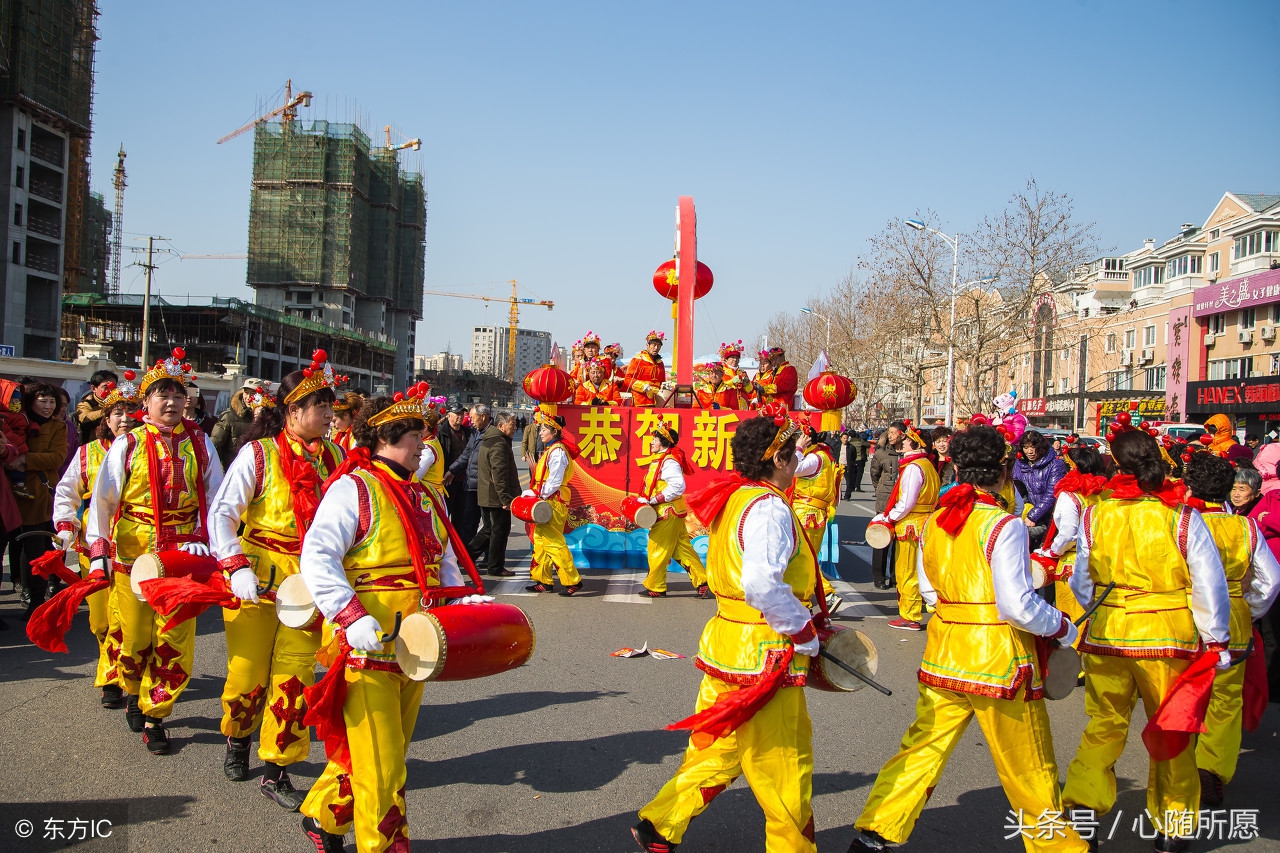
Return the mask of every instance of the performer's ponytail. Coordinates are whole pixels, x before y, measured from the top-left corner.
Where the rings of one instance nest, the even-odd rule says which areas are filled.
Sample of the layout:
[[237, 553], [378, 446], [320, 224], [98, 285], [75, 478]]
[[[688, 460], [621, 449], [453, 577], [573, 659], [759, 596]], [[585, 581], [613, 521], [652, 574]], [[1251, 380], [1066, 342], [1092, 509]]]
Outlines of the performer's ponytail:
[[1131, 430], [1120, 433], [1110, 444], [1111, 454], [1117, 466], [1122, 473], [1133, 475], [1142, 489], [1149, 492], [1159, 489], [1164, 483], [1167, 468], [1155, 439], [1147, 433], [1139, 430]]

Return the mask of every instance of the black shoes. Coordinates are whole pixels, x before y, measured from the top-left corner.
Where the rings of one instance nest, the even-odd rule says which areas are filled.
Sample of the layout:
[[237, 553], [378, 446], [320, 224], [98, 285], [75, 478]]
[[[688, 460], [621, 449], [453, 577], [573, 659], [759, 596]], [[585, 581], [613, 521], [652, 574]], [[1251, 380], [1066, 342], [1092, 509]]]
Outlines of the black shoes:
[[652, 590], [645, 588], [644, 593], [647, 597], [652, 598], [657, 598], [666, 597], [667, 593], [664, 591], [660, 592]]
[[247, 780], [249, 773], [248, 768], [251, 737], [236, 738], [228, 737], [226, 754], [224, 760], [224, 773], [229, 780], [238, 782]]
[[1222, 806], [1224, 799], [1223, 782], [1217, 775], [1208, 770], [1200, 769], [1199, 774], [1201, 791], [1200, 802], [1202, 806], [1217, 807]]
[[859, 832], [848, 849], [848, 853], [878, 853], [889, 849], [888, 844], [876, 833], [867, 830]]
[[506, 568], [498, 568], [494, 569], [489, 569], [487, 572], [488, 575], [494, 577], [513, 577], [516, 573]]
[[540, 582], [536, 582], [526, 586], [524, 590], [531, 592], [554, 592], [554, 584], [547, 584]]
[[696, 592], [696, 597], [703, 599], [714, 599], [714, 595], [706, 582], [697, 587]]
[[570, 585], [563, 588], [559, 594], [564, 597], [570, 597], [582, 589], [583, 584], [580, 581], [579, 583]]
[[317, 853], [345, 853], [345, 847], [343, 841], [343, 836], [329, 833], [320, 828], [319, 824], [312, 817], [303, 817], [302, 827], [309, 840], [314, 844]]
[[119, 709], [125, 707], [125, 700], [122, 688], [117, 685], [109, 684], [102, 687], [101, 706], [106, 709]]
[[288, 811], [297, 812], [305, 799], [305, 793], [295, 790], [284, 767], [268, 765], [267, 773], [263, 777], [260, 784], [260, 793]]
[[126, 721], [131, 731], [137, 733], [142, 732], [145, 719], [139, 707], [139, 700], [137, 696], [128, 696], [126, 706]]
[[674, 853], [679, 846], [669, 842], [658, 834], [651, 822], [647, 820], [643, 820], [631, 830], [633, 837], [645, 853]]
[[1181, 837], [1172, 837], [1161, 834], [1157, 834], [1154, 844], [1154, 850], [1158, 853], [1181, 853], [1189, 848], [1189, 840]]
[[154, 755], [165, 755], [169, 753], [171, 745], [161, 719], [146, 717], [146, 724], [143, 730], [143, 741], [150, 753]]

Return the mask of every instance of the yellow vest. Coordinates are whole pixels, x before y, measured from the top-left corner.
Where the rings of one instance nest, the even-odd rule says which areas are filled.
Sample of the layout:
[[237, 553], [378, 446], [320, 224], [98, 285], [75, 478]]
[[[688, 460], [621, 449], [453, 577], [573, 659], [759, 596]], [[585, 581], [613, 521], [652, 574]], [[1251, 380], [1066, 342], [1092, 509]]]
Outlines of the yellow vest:
[[88, 568], [88, 552], [84, 542], [85, 530], [84, 517], [88, 507], [96, 477], [107, 454], [109, 448], [99, 439], [80, 446], [72, 464], [77, 467], [75, 490], [81, 503], [77, 514], [80, 524], [73, 547], [80, 555], [80, 561], [83, 568]]
[[[783, 650], [792, 644], [789, 637], [777, 633], [765, 621], [762, 613], [745, 602], [741, 573], [743, 546], [740, 531], [741, 518], [752, 504], [772, 494], [786, 500], [781, 492], [761, 484], [740, 487], [730, 498], [710, 529], [707, 563], [708, 582], [717, 599], [717, 613], [704, 627], [695, 664], [709, 674], [728, 683], [747, 685], [755, 683], [764, 671], [768, 652]], [[812, 593], [816, 580], [815, 558], [793, 514], [793, 551], [782, 578], [801, 602]], [[793, 659], [786, 684], [804, 684], [810, 658], [801, 655]]]
[[822, 464], [817, 473], [809, 477], [797, 477], [794, 482], [792, 504], [797, 516], [806, 530], [825, 528], [830, 510], [836, 499], [837, 466], [828, 453], [816, 450], [810, 452], [821, 454]]
[[923, 568], [938, 597], [935, 615], [928, 623], [926, 645], [918, 676], [921, 682], [936, 688], [1011, 700], [1025, 687], [1027, 700], [1042, 697], [1042, 676], [1037, 667], [1034, 636], [1002, 620], [998, 614], [988, 552], [1003, 526], [1020, 521], [999, 507], [978, 503], [958, 535], [952, 538], [939, 526], [935, 515], [925, 524], [923, 540]]
[[[927, 457], [922, 455], [903, 465], [899, 474], [900, 479], [908, 466], [917, 466], [923, 475], [923, 484], [914, 508], [894, 524], [895, 534], [898, 539], [916, 540], [923, 529], [926, 521], [935, 508], [939, 497], [940, 483], [938, 473]], [[886, 510], [892, 510], [892, 505]]]
[[1243, 583], [1252, 565], [1253, 554], [1260, 537], [1255, 521], [1251, 518], [1214, 510], [1222, 505], [1210, 504], [1211, 510], [1202, 512], [1202, 516], [1218, 549], [1225, 571], [1230, 601], [1230, 639], [1228, 645], [1231, 650], [1245, 650], [1252, 636], [1252, 618], [1250, 609], [1243, 597]]
[[[152, 506], [151, 483], [146, 445], [147, 432], [159, 436], [159, 429], [149, 424], [144, 424], [115, 440], [127, 442], [120, 507], [112, 535], [116, 561], [129, 568], [138, 557], [161, 549]], [[177, 443], [177, 459], [172, 458], [169, 442], [161, 438], [155, 443], [159, 471], [154, 472], [167, 480], [159, 486], [163, 508], [161, 522], [167, 533], [187, 537], [179, 541], [191, 541], [190, 534], [205, 530], [205, 519], [200, 519], [199, 489], [203, 487], [201, 469], [197, 453], [203, 458], [203, 445], [198, 452], [193, 442], [193, 434], [181, 423], [172, 430]], [[168, 539], [164, 545], [175, 549], [179, 543]], [[194, 436], [203, 444], [204, 434], [196, 431]], [[204, 467], [212, 463], [203, 459]], [[206, 504], [213, 496], [207, 495]]]
[[445, 470], [442, 448], [437, 435], [432, 437], [423, 442], [434, 451], [435, 461], [422, 477], [422, 481], [434, 487], [438, 490], [443, 488], [443, 481]]
[[567, 463], [560, 488], [558, 494], [551, 496], [548, 500], [557, 500], [567, 503], [571, 494], [569, 485], [574, 469], [574, 461], [562, 444], [557, 442], [546, 448], [545, 452], [538, 459], [532, 479], [531, 488], [535, 491], [540, 491], [542, 485], [548, 478], [549, 462], [553, 449], [558, 447], [566, 456]]
[[1080, 652], [1134, 658], [1194, 658], [1200, 641], [1189, 604], [1190, 578], [1185, 556], [1186, 540], [1192, 509], [1182, 506], [1172, 509], [1153, 497], [1126, 500], [1108, 499], [1087, 509], [1081, 523], [1090, 546], [1088, 570], [1099, 592], [1114, 580], [1116, 587], [1090, 619], [1079, 648]]
[[[645, 477], [644, 486], [644, 497], [652, 497], [664, 491], [668, 484], [660, 478], [660, 472], [663, 462], [668, 458], [674, 458], [670, 453], [666, 453], [657, 460], [651, 463]], [[655, 506], [660, 520], [669, 517], [673, 514], [684, 518], [687, 514], [687, 507], [683, 493], [670, 503], [665, 501]]]

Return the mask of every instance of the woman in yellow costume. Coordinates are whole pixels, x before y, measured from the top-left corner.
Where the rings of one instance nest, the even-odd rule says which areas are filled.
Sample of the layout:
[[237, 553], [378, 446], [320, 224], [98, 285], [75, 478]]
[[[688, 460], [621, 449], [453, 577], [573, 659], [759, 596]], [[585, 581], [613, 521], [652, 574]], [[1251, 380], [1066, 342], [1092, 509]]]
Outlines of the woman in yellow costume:
[[659, 420], [652, 430], [650, 452], [659, 456], [650, 465], [645, 478], [643, 499], [656, 508], [659, 519], [648, 532], [647, 554], [649, 571], [644, 583], [645, 593], [650, 598], [665, 597], [667, 589], [667, 568], [673, 559], [686, 570], [699, 598], [712, 598], [702, 561], [693, 548], [685, 521], [688, 512], [684, 497], [686, 488], [685, 477], [695, 471], [678, 445], [679, 433], [666, 422]]
[[445, 401], [443, 397], [429, 399], [428, 404], [424, 409], [424, 446], [420, 462], [416, 473], [419, 480], [428, 486], [436, 497], [436, 502], [442, 510], [447, 512], [443, 477], [445, 473], [444, 454], [438, 435], [438, 430]]
[[894, 484], [884, 513], [873, 517], [872, 521], [887, 521], [893, 525], [896, 542], [894, 564], [899, 616], [888, 623], [890, 627], [913, 631], [923, 630], [921, 623], [923, 607], [916, 571], [919, 532], [936, 505], [940, 489], [938, 473], [926, 454], [927, 443], [910, 422], [906, 420], [898, 476]]
[[[298, 573], [302, 542], [319, 504], [322, 482], [337, 469], [345, 454], [338, 445], [323, 438], [329, 433], [336, 380], [324, 350], [317, 350], [307, 371], [294, 371], [282, 379], [275, 403], [249, 426], [210, 509], [211, 544], [239, 606], [223, 609], [227, 651], [227, 676], [222, 695], [221, 730], [227, 741], [223, 772], [232, 782], [248, 779], [251, 735], [260, 728], [259, 757], [265, 765], [259, 791], [289, 811], [296, 811], [305, 797], [292, 786], [286, 767], [307, 758], [310, 744], [309, 730], [303, 723], [303, 691], [314, 683], [315, 654], [320, 644], [319, 624], [300, 629], [280, 624], [274, 608], [275, 589], [285, 578]], [[264, 601], [258, 590], [269, 585]]]
[[[1011, 807], [1030, 820], [1062, 810], [1051, 730], [1043, 699], [1042, 672], [1036, 649], [1041, 637], [1072, 643], [1078, 631], [1065, 615], [1036, 595], [1030, 577], [1028, 530], [1020, 520], [1003, 509], [997, 496], [1006, 474], [1004, 438], [990, 426], [976, 426], [957, 433], [949, 446], [957, 469], [957, 484], [942, 497], [939, 510], [923, 526], [918, 571], [922, 595], [938, 609], [931, 620], [920, 670], [916, 719], [902, 740], [899, 752], [882, 768], [855, 827], [859, 830], [848, 851], [881, 851], [907, 840], [970, 721], [977, 718]], [[1041, 838], [1035, 832], [1023, 834], [1027, 851], [1086, 851], [1089, 846], [1068, 827], [1055, 837]]]
[[350, 451], [353, 441], [351, 431], [355, 416], [362, 407], [364, 399], [361, 395], [349, 391], [336, 398], [333, 407], [333, 417], [329, 439], [345, 451]]
[[811, 657], [819, 652], [819, 639], [803, 600], [815, 586], [816, 560], [785, 494], [796, 470], [795, 426], [780, 403], [761, 407], [761, 416], [744, 421], [731, 439], [735, 472], [689, 498], [689, 507], [710, 529], [708, 568], [710, 586], [717, 598], [717, 613], [703, 630], [695, 665], [704, 672], [694, 715], [667, 728], [693, 730], [681, 767], [639, 815], [641, 821], [631, 832], [646, 853], [669, 853], [679, 844], [691, 820], [743, 774], [765, 815], [765, 850], [816, 853], [811, 803], [813, 762], [812, 727], [803, 690]]
[[[464, 548], [430, 492], [415, 476], [423, 447], [425, 388], [420, 384], [405, 394], [370, 399], [358, 415], [352, 430], [356, 444], [327, 489], [302, 545], [301, 573], [321, 613], [333, 627], [333, 639], [322, 653], [330, 668], [324, 679], [306, 691], [308, 724], [315, 724], [330, 761], [302, 804], [304, 832], [320, 853], [343, 850], [342, 837], [354, 827], [357, 850], [367, 853], [409, 850], [405, 794], [405, 758], [421, 703], [424, 682], [408, 680], [396, 662], [395, 643], [382, 640], [394, 627], [396, 612], [406, 616], [419, 612], [427, 601], [476, 591], [463, 585], [459, 557], [475, 579]], [[464, 603], [492, 599], [480, 595], [463, 598]]]
[[[1230, 600], [1230, 640], [1227, 646], [1236, 662], [1245, 657], [1255, 636], [1252, 622], [1266, 614], [1275, 599], [1280, 578], [1280, 568], [1255, 519], [1230, 513], [1229, 500], [1236, 473], [1230, 462], [1199, 451], [1187, 462], [1184, 482], [1191, 493], [1185, 502], [1200, 512], [1213, 537], [1224, 566]], [[1232, 780], [1240, 750], [1246, 674], [1246, 666], [1242, 664], [1216, 674], [1205, 720], [1206, 731], [1197, 740], [1195, 752], [1201, 787], [1201, 803], [1214, 808], [1223, 804], [1223, 786]], [[1251, 654], [1262, 655], [1260, 636]]]
[[[800, 424], [802, 433], [797, 442], [797, 451], [802, 455], [797, 469], [792, 498], [792, 505], [815, 554], [820, 554], [828, 523], [834, 518], [839, 486], [839, 466], [821, 434], [814, 435], [807, 424]], [[843, 602], [826, 577], [819, 571], [820, 594], [825, 597], [828, 615], [834, 615]]]
[[565, 421], [562, 416], [551, 414], [541, 407], [535, 411], [534, 420], [545, 448], [534, 469], [529, 487], [522, 496], [537, 496], [553, 505], [553, 517], [548, 523], [535, 525], [532, 535], [533, 551], [531, 567], [532, 584], [525, 587], [530, 592], [554, 592], [554, 573], [558, 573], [562, 587], [561, 596], [572, 596], [582, 588], [582, 582], [564, 536], [564, 526], [568, 517], [569, 484], [574, 470], [574, 460], [579, 452], [576, 441], [564, 432]]
[[85, 539], [91, 562], [91, 576], [110, 579], [121, 628], [119, 663], [120, 683], [127, 695], [126, 717], [131, 730], [143, 733], [144, 743], [152, 754], [168, 754], [170, 745], [163, 723], [189, 682], [194, 656], [195, 624], [192, 619], [168, 631], [163, 628], [168, 619], [134, 596], [129, 577], [134, 561], [145, 554], [177, 549], [208, 557], [207, 506], [221, 483], [223, 471], [210, 439], [182, 417], [187, 401], [185, 386], [195, 378], [181, 348], [175, 348], [171, 358], [158, 363], [141, 378], [139, 389], [145, 410], [144, 423], [113, 442], [95, 480], [87, 516]]
[[1054, 604], [1074, 621], [1084, 612], [1070, 591], [1069, 580], [1075, 569], [1075, 550], [1081, 515], [1086, 507], [1094, 505], [1100, 501], [1106, 485], [1105, 462], [1094, 448], [1076, 445], [1073, 441], [1063, 454], [1069, 472], [1054, 486], [1055, 503], [1045, 539], [1046, 545], [1035, 552], [1031, 557], [1052, 568], [1046, 569], [1046, 574], [1053, 574]]
[[[105, 397], [99, 402], [102, 414], [97, 427], [95, 440], [80, 447], [56, 488], [53, 503], [53, 522], [63, 550], [74, 548], [79, 554], [80, 575], [87, 578], [91, 568], [84, 536], [83, 520], [98, 472], [114, 439], [130, 430], [129, 415], [137, 408], [138, 396], [134, 370], [127, 370], [121, 383], [110, 382]], [[87, 596], [89, 624], [99, 644], [99, 656], [94, 685], [102, 690], [101, 706], [116, 710], [125, 706], [124, 692], [119, 683], [118, 662], [121, 631], [117, 614], [119, 608], [109, 599], [116, 592], [111, 588]]]
[[1210, 531], [1199, 512], [1181, 503], [1181, 490], [1166, 482], [1167, 465], [1154, 438], [1142, 430], [1122, 431], [1109, 445], [1119, 473], [1108, 482], [1109, 493], [1099, 504], [1084, 510], [1077, 542], [1077, 560], [1070, 587], [1080, 605], [1087, 608], [1095, 599], [1096, 586], [1115, 585], [1088, 622], [1078, 647], [1085, 672], [1085, 709], [1089, 719], [1077, 752], [1068, 769], [1062, 797], [1065, 806], [1103, 815], [1114, 807], [1117, 792], [1114, 765], [1123, 752], [1135, 703], [1141, 698], [1150, 721], [1142, 736], [1151, 758], [1146, 809], [1156, 829], [1156, 851], [1182, 851], [1198, 826], [1195, 817], [1201, 793], [1191, 735], [1164, 728], [1158, 710], [1186, 672], [1229, 666], [1229, 596], [1223, 566]]

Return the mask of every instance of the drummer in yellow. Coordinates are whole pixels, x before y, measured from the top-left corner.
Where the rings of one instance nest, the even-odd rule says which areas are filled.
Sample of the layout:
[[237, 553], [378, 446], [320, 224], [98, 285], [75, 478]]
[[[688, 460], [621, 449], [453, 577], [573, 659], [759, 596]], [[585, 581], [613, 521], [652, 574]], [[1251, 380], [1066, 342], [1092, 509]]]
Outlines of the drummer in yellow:
[[536, 496], [549, 502], [554, 510], [551, 520], [535, 526], [532, 537], [533, 549], [531, 568], [532, 583], [525, 588], [532, 592], [554, 592], [554, 572], [558, 574], [562, 585], [561, 596], [572, 596], [582, 588], [582, 582], [564, 536], [564, 526], [568, 518], [570, 491], [568, 484], [574, 472], [574, 459], [579, 453], [577, 443], [564, 432], [565, 419], [540, 407], [534, 413], [534, 422], [540, 430], [539, 436], [545, 448], [536, 465], [531, 477], [530, 488], [521, 493], [523, 497]]
[[354, 828], [357, 849], [363, 853], [409, 850], [405, 794], [405, 758], [421, 703], [423, 683], [407, 679], [397, 663], [394, 642], [383, 642], [384, 634], [393, 631], [397, 612], [406, 617], [420, 611], [423, 599], [439, 587], [458, 588], [463, 582], [456, 554], [461, 547], [447, 521], [437, 510], [431, 494], [414, 476], [422, 454], [425, 399], [412, 393], [371, 399], [358, 414], [353, 429], [355, 446], [328, 488], [302, 545], [301, 573], [319, 611], [333, 627], [334, 640], [320, 653], [331, 667], [323, 680], [307, 691], [307, 722], [317, 726], [317, 737], [324, 740], [329, 762], [302, 805], [304, 832], [318, 851], [342, 851], [342, 836]]
[[227, 676], [222, 695], [221, 733], [228, 739], [223, 769], [228, 779], [241, 782], [248, 778], [250, 745], [254, 730], [260, 730], [259, 758], [265, 765], [259, 792], [289, 811], [297, 811], [305, 795], [293, 787], [286, 767], [307, 758], [310, 744], [309, 729], [303, 722], [303, 691], [314, 683], [315, 654], [320, 645], [319, 624], [300, 629], [280, 624], [274, 606], [275, 590], [285, 578], [298, 573], [303, 539], [319, 505], [322, 484], [346, 455], [338, 445], [324, 439], [331, 425], [335, 378], [323, 351], [317, 351], [308, 374], [298, 370], [283, 377], [275, 404], [260, 414], [244, 433], [241, 447], [230, 466], [210, 509], [211, 546], [240, 605], [223, 609], [227, 651]]
[[[54, 491], [52, 519], [63, 550], [73, 549], [79, 553], [80, 575], [87, 578], [91, 567], [84, 541], [83, 519], [96, 478], [113, 440], [131, 430], [130, 415], [137, 407], [138, 395], [134, 370], [126, 370], [123, 383], [108, 383], [107, 395], [99, 401], [101, 414], [94, 441], [82, 445]], [[118, 663], [121, 633], [117, 605], [109, 600], [116, 590], [110, 588], [88, 596], [89, 625], [99, 643], [99, 655], [94, 685], [102, 690], [101, 705], [109, 710], [125, 707], [124, 693], [119, 683]]]
[[[1072, 643], [1078, 631], [1065, 615], [1036, 595], [1030, 579], [1028, 528], [1000, 506], [997, 496], [1005, 475], [1006, 440], [992, 427], [979, 425], [957, 433], [949, 446], [957, 469], [957, 484], [942, 497], [940, 510], [923, 525], [918, 570], [922, 595], [938, 609], [931, 620], [920, 670], [916, 719], [904, 736], [898, 753], [882, 768], [855, 827], [859, 830], [848, 851], [882, 851], [909, 838], [953, 751], [974, 717], [982, 729], [1011, 808], [1031, 827], [1044, 815], [1062, 815], [1057, 768], [1036, 648], [1037, 636]], [[1035, 827], [1022, 833], [1027, 851], [1086, 851], [1089, 845], [1061, 821], [1050, 833]]]
[[432, 398], [424, 411], [424, 445], [420, 462], [416, 473], [419, 480], [431, 489], [441, 509], [447, 511], [443, 479], [445, 471], [443, 450], [438, 437], [438, 430], [445, 398]]
[[644, 583], [645, 593], [650, 598], [665, 597], [667, 589], [667, 569], [673, 559], [686, 570], [699, 598], [712, 598], [703, 562], [692, 546], [685, 520], [688, 512], [684, 497], [686, 488], [685, 477], [695, 471], [678, 445], [679, 433], [665, 421], [659, 420], [652, 430], [650, 452], [659, 456], [650, 465], [645, 478], [643, 499], [653, 505], [658, 514], [658, 521], [649, 529], [647, 552], [649, 571]]
[[169, 631], [163, 629], [168, 619], [135, 596], [128, 580], [134, 561], [145, 554], [177, 549], [208, 558], [207, 508], [224, 475], [210, 438], [182, 416], [187, 402], [185, 386], [194, 378], [182, 348], [176, 348], [170, 358], [160, 362], [144, 374], [138, 386], [145, 410], [144, 423], [113, 442], [95, 479], [86, 520], [85, 542], [89, 550], [92, 577], [110, 579], [121, 627], [119, 670], [121, 685], [128, 696], [125, 715], [131, 730], [143, 733], [143, 741], [151, 754], [168, 754], [170, 745], [163, 723], [189, 682], [194, 657], [195, 621], [189, 620]]
[[899, 616], [888, 623], [890, 627], [912, 631], [923, 631], [921, 623], [923, 605], [916, 573], [919, 534], [936, 505], [940, 487], [938, 474], [926, 453], [928, 444], [908, 420], [902, 423], [903, 441], [898, 477], [890, 494], [885, 513], [875, 515], [871, 521], [887, 521], [893, 525], [896, 541], [894, 570], [898, 601]]
[[[1185, 502], [1200, 512], [1214, 539], [1225, 570], [1230, 601], [1230, 640], [1227, 646], [1235, 662], [1244, 658], [1254, 637], [1253, 620], [1263, 618], [1275, 600], [1280, 579], [1280, 568], [1254, 518], [1230, 513], [1229, 500], [1236, 473], [1232, 464], [1210, 453], [1196, 451], [1186, 466], [1184, 481], [1191, 493]], [[1200, 779], [1202, 804], [1216, 808], [1223, 803], [1223, 786], [1231, 781], [1236, 769], [1241, 741], [1245, 667], [1242, 663], [1216, 675], [1205, 719], [1206, 732], [1198, 737], [1195, 752]], [[1263, 654], [1259, 647], [1252, 654]]]
[[811, 657], [819, 652], [819, 639], [803, 599], [813, 591], [815, 560], [785, 493], [796, 472], [795, 426], [780, 403], [769, 404], [739, 426], [731, 441], [735, 473], [688, 497], [690, 510], [709, 527], [708, 580], [717, 600], [717, 612], [703, 630], [695, 665], [704, 672], [694, 716], [668, 727], [693, 731], [680, 769], [641, 812], [632, 834], [646, 853], [669, 853], [679, 844], [691, 820], [703, 812], [717, 795], [744, 774], [765, 815], [765, 850], [816, 853], [811, 803], [813, 762], [812, 727], [803, 690]]
[[[815, 436], [806, 424], [802, 424], [796, 451], [801, 454], [793, 490], [792, 505], [815, 554], [821, 554], [823, 540], [829, 523], [834, 517], [838, 494], [840, 469], [828, 445], [822, 439], [821, 434]], [[844, 602], [820, 570], [818, 577], [829, 614], [834, 614]]]

